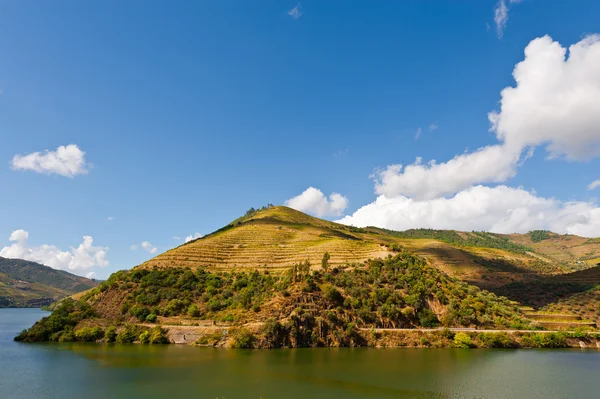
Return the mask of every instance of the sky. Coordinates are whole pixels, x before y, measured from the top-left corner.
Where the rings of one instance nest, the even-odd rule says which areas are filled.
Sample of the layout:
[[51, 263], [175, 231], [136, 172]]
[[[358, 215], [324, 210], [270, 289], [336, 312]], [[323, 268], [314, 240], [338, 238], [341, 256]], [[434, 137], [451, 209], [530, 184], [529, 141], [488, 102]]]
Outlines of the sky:
[[0, 3], [0, 256], [28, 259], [81, 275], [105, 279], [114, 271], [130, 268], [164, 251], [219, 228], [253, 207], [281, 203], [317, 216], [358, 226], [373, 225], [399, 230], [422, 227], [511, 233], [542, 229], [591, 237], [600, 235], [600, 1], [587, 0], [408, 0], [391, 2], [261, 1], [181, 1], [175, 7], [167, 1], [65, 1], [41, 2], [7, 0]]

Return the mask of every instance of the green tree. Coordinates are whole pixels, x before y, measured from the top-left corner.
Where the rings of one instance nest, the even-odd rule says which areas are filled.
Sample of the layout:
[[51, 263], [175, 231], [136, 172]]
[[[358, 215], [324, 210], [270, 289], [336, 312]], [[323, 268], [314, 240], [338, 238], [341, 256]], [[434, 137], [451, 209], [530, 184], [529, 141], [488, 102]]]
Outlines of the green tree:
[[331, 257], [328, 251], [323, 254], [322, 262], [321, 260], [322, 269], [325, 271], [328, 271], [329, 267], [329, 261]]

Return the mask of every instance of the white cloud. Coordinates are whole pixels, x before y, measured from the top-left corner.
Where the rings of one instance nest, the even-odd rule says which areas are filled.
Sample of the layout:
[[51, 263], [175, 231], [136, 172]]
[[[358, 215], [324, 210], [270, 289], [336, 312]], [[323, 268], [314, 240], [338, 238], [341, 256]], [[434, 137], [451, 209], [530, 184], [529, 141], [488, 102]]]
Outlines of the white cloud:
[[111, 216], [107, 217], [108, 222], [109, 221], [112, 221], [116, 219], [114, 218], [116, 217]]
[[140, 244], [142, 248], [143, 249], [152, 254], [156, 253], [158, 249], [150, 244], [148, 241], [145, 241]]
[[56, 151], [45, 150], [44, 152], [36, 152], [25, 155], [15, 155], [12, 160], [11, 164], [12, 170], [29, 170], [46, 174], [56, 174], [72, 178], [77, 175], [87, 173], [87, 166], [85, 158], [85, 152], [81, 151], [77, 145], [72, 144], [65, 146], [59, 146]]
[[593, 203], [579, 202], [563, 202], [549, 198], [543, 198], [520, 188], [511, 188], [503, 185], [495, 187], [475, 186], [460, 192], [451, 198], [439, 198], [428, 200], [416, 200], [401, 196], [390, 198], [383, 195], [379, 196], [376, 201], [357, 210], [354, 214], [341, 219], [341, 223], [362, 227], [369, 225], [397, 230], [415, 228], [455, 229], [464, 231], [481, 230], [501, 233], [526, 232], [536, 229], [545, 229], [561, 233], [566, 233], [592, 237], [600, 236], [600, 208]]
[[396, 164], [374, 173], [376, 193], [389, 197], [408, 196], [419, 200], [454, 194], [475, 184], [501, 183], [515, 176], [518, 167], [533, 154], [535, 147], [544, 145], [552, 158], [563, 157], [572, 160], [584, 160], [600, 155], [600, 78], [600, 35], [593, 35], [580, 41], [569, 49], [570, 57], [566, 59], [567, 50], [547, 36], [533, 40], [525, 49], [525, 59], [515, 67], [513, 75], [517, 86], [505, 88], [501, 93], [500, 110], [488, 114], [492, 130], [500, 142], [480, 149], [474, 152], [459, 155], [444, 163], [430, 162], [424, 165], [419, 157], [414, 164], [406, 166]]
[[94, 272], [91, 272], [87, 273], [85, 277], [89, 279], [95, 279], [96, 277], [96, 273]]
[[453, 194], [474, 184], [489, 182], [503, 182], [515, 175], [521, 153], [500, 145], [495, 145], [482, 148], [474, 152], [456, 156], [449, 161], [439, 164], [434, 160], [424, 165], [419, 157], [413, 164], [405, 166], [397, 164], [378, 171], [372, 176], [375, 180], [375, 193], [391, 197], [402, 195], [419, 199], [430, 199], [449, 194]]
[[151, 244], [151, 243], [147, 241], [143, 241], [142, 243], [138, 244], [134, 244], [130, 246], [130, 250], [137, 250], [141, 248], [142, 249], [152, 254], [156, 253], [159, 250]]
[[[509, 8], [507, 4], [506, 0], [499, 0], [494, 10], [494, 21], [496, 25], [496, 31], [499, 39], [503, 36], [504, 30], [508, 21], [508, 17]], [[521, 2], [521, 0], [509, 0], [509, 4], [517, 3]]]
[[177, 236], [176, 236], [171, 237], [175, 240], [181, 240], [181, 237]]
[[313, 214], [318, 217], [337, 216], [341, 216], [348, 205], [348, 199], [340, 194], [334, 192], [329, 196], [329, 200], [320, 190], [310, 187], [299, 195], [290, 199], [285, 202], [286, 205], [297, 210]]
[[508, 7], [505, 0], [499, 0], [498, 4], [494, 10], [494, 21], [496, 25], [496, 29], [498, 37], [502, 38], [504, 29], [508, 20]]
[[439, 128], [439, 124], [436, 122], [434, 122], [429, 125], [429, 131], [432, 132], [438, 129]]
[[296, 20], [300, 18], [302, 16], [304, 12], [301, 4], [299, 2], [297, 5], [287, 12], [287, 14], [291, 17]]
[[570, 57], [566, 58], [567, 50], [548, 36], [532, 40], [525, 50], [525, 60], [516, 65], [513, 74], [517, 87], [509, 87], [502, 90], [500, 111], [488, 114], [493, 130], [499, 139], [512, 146], [519, 147], [544, 145], [552, 157], [565, 157], [572, 160], [582, 160], [591, 158], [600, 154], [600, 35], [592, 35], [571, 46], [568, 51]]
[[195, 233], [190, 235], [185, 238], [185, 243], [186, 243], [191, 241], [202, 237], [202, 234], [201, 234], [197, 232]]
[[80, 275], [92, 268], [97, 267], [106, 267], [109, 263], [105, 256], [109, 248], [94, 245], [92, 236], [83, 236], [83, 242], [77, 247], [72, 247], [68, 251], [61, 251], [57, 246], [45, 244], [37, 247], [28, 247], [27, 242], [29, 235], [25, 230], [17, 230], [10, 234], [9, 240], [14, 244], [5, 247], [0, 250], [0, 256], [8, 258], [12, 258], [23, 259], [40, 263], [56, 269], [66, 270]]
[[421, 137], [422, 133], [422, 129], [420, 126], [417, 130], [417, 131], [415, 135], [415, 140], [417, 140]]
[[587, 186], [588, 190], [593, 190], [599, 187], [600, 187], [600, 180], [595, 180], [597, 181], [594, 181]]
[[18, 242], [20, 243], [25, 241], [29, 238], [28, 232], [22, 229], [18, 229], [20, 230], [13, 231], [9, 237], [9, 241], [12, 242]]

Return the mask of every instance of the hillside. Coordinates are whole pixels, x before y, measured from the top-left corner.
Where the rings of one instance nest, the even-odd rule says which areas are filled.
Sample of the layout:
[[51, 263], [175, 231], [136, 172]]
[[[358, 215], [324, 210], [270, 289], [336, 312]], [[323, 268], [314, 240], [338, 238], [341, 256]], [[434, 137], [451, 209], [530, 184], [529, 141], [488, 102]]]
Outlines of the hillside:
[[[258, 347], [366, 345], [384, 344], [366, 333], [375, 329], [435, 327], [494, 329], [540, 328], [545, 325], [569, 328], [594, 326], [598, 308], [596, 290], [600, 283], [600, 269], [580, 260], [581, 255], [591, 259], [599, 254], [596, 241], [541, 232], [526, 235], [501, 235], [488, 233], [429, 230], [422, 229], [398, 232], [374, 228], [355, 228], [315, 218], [289, 208], [269, 206], [259, 210], [254, 209], [213, 233], [170, 250], [128, 271], [117, 272], [99, 286], [62, 303], [50, 319], [42, 321], [17, 338], [24, 341], [50, 340], [165, 341]], [[559, 254], [559, 246], [570, 246], [569, 255]], [[562, 312], [560, 316], [544, 314]]]
[[64, 271], [58, 270], [33, 262], [17, 259], [9, 259], [0, 257], [0, 307], [40, 307], [48, 305], [53, 302], [71, 295], [97, 286], [96, 282], [86, 278], [74, 275]]
[[236, 220], [218, 231], [214, 233], [185, 244], [164, 253], [144, 263], [139, 267], [169, 267], [173, 266], [197, 268], [202, 267], [225, 270], [265, 268], [270, 269], [283, 269], [307, 260], [316, 265], [320, 262], [324, 252], [329, 252], [331, 256], [330, 263], [334, 265], [362, 262], [370, 258], [383, 257], [392, 252], [383, 245], [390, 243], [375, 235], [361, 234], [357, 229], [315, 218], [290, 208], [277, 206], [262, 210]]

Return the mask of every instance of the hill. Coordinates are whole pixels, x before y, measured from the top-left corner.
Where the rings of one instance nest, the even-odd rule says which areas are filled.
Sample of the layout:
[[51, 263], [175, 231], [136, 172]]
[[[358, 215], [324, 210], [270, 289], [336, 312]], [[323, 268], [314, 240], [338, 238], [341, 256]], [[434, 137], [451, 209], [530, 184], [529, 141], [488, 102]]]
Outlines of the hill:
[[97, 286], [97, 282], [59, 270], [54, 269], [37, 263], [18, 259], [9, 259], [0, 257], [0, 307], [41, 307], [71, 295]]
[[187, 243], [166, 252], [144, 263], [139, 267], [168, 267], [175, 266], [196, 268], [205, 267], [224, 270], [265, 268], [270, 269], [283, 269], [307, 260], [313, 264], [319, 264], [324, 252], [329, 252], [332, 256], [329, 262], [333, 265], [362, 262], [370, 258], [381, 257], [391, 253], [385, 245], [390, 241], [378, 240], [378, 236], [361, 234], [358, 229], [312, 217], [290, 208], [278, 206], [248, 213], [245, 217], [237, 219], [223, 228], [211, 234]]
[[[582, 312], [597, 297], [591, 293], [600, 283], [600, 275], [592, 265], [580, 260], [580, 253], [591, 258], [597, 255], [597, 242], [538, 231], [527, 235], [501, 235], [488, 233], [429, 230], [398, 232], [374, 228], [355, 228], [315, 218], [289, 208], [269, 206], [259, 210], [254, 209], [213, 233], [170, 250], [128, 271], [117, 272], [97, 287], [76, 296], [77, 300], [64, 301], [51, 316], [17, 338], [24, 341], [51, 340], [164, 341], [167, 328], [171, 341], [224, 344], [244, 347], [323, 346], [383, 344], [367, 332], [382, 329], [433, 327], [499, 329], [539, 328], [544, 322], [567, 327], [593, 325]], [[559, 304], [573, 296], [588, 298], [580, 305], [568, 305], [569, 315], [552, 317], [520, 305], [528, 305], [547, 312], [563, 311]], [[558, 254], [557, 246], [579, 247], [568, 255]]]

